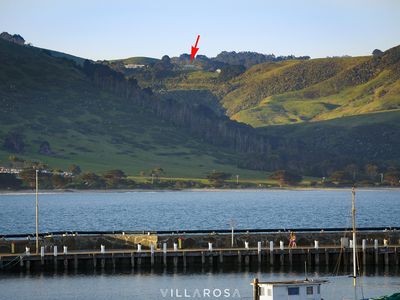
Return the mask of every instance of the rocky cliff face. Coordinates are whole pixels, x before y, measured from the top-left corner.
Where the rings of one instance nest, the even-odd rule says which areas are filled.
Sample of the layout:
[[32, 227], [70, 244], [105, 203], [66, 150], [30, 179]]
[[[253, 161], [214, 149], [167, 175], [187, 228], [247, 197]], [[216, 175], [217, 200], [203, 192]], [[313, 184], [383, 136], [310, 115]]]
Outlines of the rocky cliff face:
[[17, 34], [12, 35], [6, 32], [2, 32], [0, 35], [0, 38], [20, 45], [24, 45], [25, 43], [25, 41], [23, 37]]

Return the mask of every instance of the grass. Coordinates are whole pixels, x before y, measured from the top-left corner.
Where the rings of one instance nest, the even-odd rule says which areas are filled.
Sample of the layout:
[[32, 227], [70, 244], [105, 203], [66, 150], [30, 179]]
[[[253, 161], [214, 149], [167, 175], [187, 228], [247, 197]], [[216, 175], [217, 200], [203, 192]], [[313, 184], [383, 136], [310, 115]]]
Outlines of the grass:
[[[244, 175], [250, 178], [261, 178], [266, 175], [261, 171], [243, 170], [236, 167], [238, 155], [221, 148], [211, 146], [196, 139], [186, 129], [176, 127], [157, 118], [151, 113], [122, 98], [96, 88], [73, 62], [50, 56], [36, 48], [18, 46], [4, 41], [0, 41], [0, 103], [1, 110], [0, 127], [0, 165], [8, 163], [8, 158], [12, 153], [4, 149], [3, 142], [8, 133], [17, 132], [23, 135], [25, 151], [16, 155], [28, 160], [40, 161], [48, 164], [53, 168], [65, 169], [73, 163], [80, 165], [83, 171], [103, 172], [112, 169], [121, 169], [130, 175], [137, 175], [142, 171], [147, 172], [156, 167], [162, 167], [168, 176], [183, 177], [203, 177], [214, 170]], [[49, 142], [54, 155], [48, 156], [39, 154], [39, 146], [44, 140]]]

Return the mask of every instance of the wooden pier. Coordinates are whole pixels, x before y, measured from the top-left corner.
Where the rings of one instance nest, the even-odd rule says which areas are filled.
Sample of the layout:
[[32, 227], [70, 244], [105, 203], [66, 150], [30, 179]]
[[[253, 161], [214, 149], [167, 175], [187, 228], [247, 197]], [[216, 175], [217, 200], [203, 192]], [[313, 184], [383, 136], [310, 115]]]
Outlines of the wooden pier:
[[[215, 268], [227, 266], [231, 267], [254, 266], [303, 266], [305, 261], [309, 267], [330, 266], [336, 265], [338, 261], [345, 267], [352, 264], [352, 248], [346, 247], [327, 246], [323, 247], [305, 247], [289, 248], [285, 247], [229, 248], [183, 249], [158, 249], [142, 250], [135, 249], [107, 250], [103, 248], [96, 251], [68, 251], [65, 247], [63, 252], [57, 252], [57, 248], [51, 252], [44, 252], [42, 248], [39, 254], [23, 253], [16, 254], [6, 253], [0, 254], [0, 272], [6, 272], [11, 270], [27, 271], [56, 270], [60, 269], [69, 270], [84, 268], [85, 269], [105, 269], [123, 267], [153, 269], [171, 267], [184, 269], [189, 268], [201, 268], [208, 267]], [[368, 247], [360, 245], [357, 251], [360, 266], [398, 266], [400, 245], [380, 246], [373, 245]]]

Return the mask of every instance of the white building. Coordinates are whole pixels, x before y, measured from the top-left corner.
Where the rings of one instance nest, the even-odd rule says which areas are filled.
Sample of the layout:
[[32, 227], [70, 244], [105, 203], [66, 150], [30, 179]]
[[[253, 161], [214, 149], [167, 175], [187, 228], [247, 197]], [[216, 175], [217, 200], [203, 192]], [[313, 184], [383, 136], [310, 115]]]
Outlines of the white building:
[[319, 280], [309, 280], [298, 280], [275, 282], [258, 282], [258, 288], [256, 292], [259, 294], [254, 296], [255, 300], [276, 300], [280, 299], [303, 300], [321, 300], [321, 293], [320, 289], [321, 285], [327, 281]]

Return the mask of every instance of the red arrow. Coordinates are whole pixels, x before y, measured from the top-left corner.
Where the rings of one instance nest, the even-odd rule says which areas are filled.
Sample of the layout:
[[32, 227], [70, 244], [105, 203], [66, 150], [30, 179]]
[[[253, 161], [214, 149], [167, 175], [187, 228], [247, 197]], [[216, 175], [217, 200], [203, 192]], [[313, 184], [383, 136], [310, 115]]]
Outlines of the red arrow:
[[199, 49], [200, 48], [197, 48], [198, 43], [199, 41], [200, 35], [198, 35], [197, 38], [195, 45], [191, 47], [190, 63], [191, 62], [192, 62], [196, 55]]

